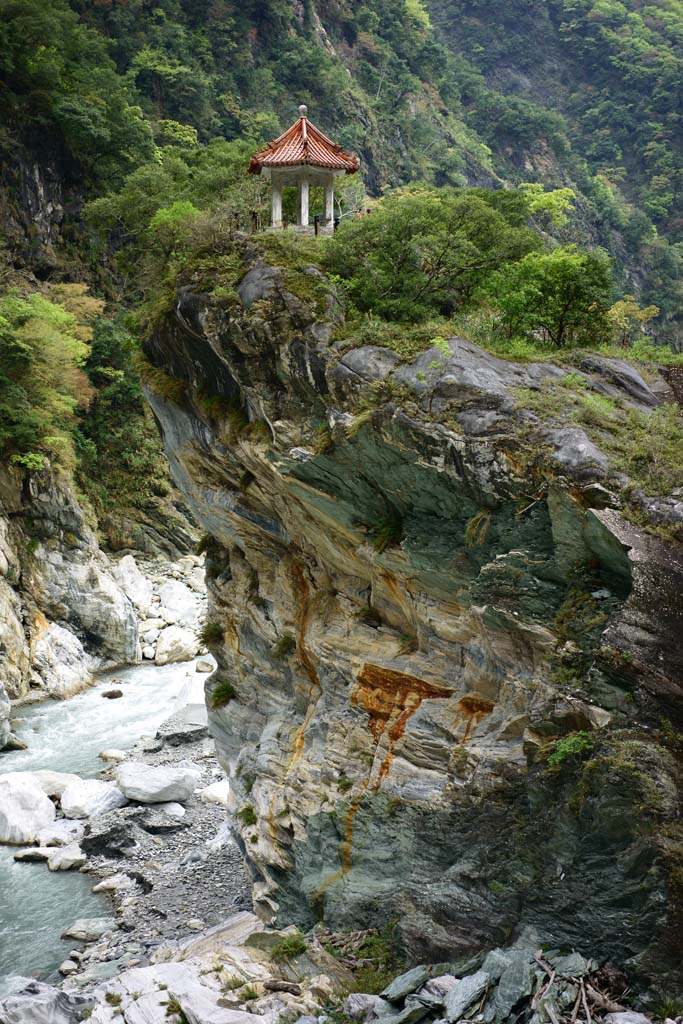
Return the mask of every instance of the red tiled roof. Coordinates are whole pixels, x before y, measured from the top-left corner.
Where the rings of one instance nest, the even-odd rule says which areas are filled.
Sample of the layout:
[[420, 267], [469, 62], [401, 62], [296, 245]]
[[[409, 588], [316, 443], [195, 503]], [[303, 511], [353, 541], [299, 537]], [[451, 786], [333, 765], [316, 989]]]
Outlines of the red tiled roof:
[[357, 172], [359, 165], [358, 158], [344, 150], [316, 127], [303, 115], [290, 128], [252, 157], [248, 169], [249, 173], [260, 174], [263, 167], [275, 168], [299, 165], [307, 165], [332, 170], [345, 170], [348, 175]]

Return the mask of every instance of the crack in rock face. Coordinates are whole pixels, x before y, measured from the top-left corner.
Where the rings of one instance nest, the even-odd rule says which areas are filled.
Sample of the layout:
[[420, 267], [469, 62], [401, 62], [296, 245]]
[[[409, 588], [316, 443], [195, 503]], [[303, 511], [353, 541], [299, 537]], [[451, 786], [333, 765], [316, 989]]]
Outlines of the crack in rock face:
[[[407, 362], [377, 345], [344, 352], [344, 343], [327, 341], [344, 333], [342, 312], [320, 278], [289, 267], [270, 269], [245, 242], [235, 242], [249, 276], [249, 302], [220, 300], [180, 283], [174, 309], [144, 344], [148, 359], [186, 384], [183, 398], [173, 400], [148, 390], [174, 477], [206, 534], [209, 616], [222, 638], [211, 646], [219, 667], [207, 685], [211, 729], [237, 805], [236, 829], [251, 872], [255, 907], [269, 921], [352, 929], [397, 921], [396, 938], [417, 962], [445, 960], [525, 934], [536, 942], [634, 963], [644, 975], [674, 978], [681, 964], [681, 902], [675, 894], [683, 852], [678, 760], [661, 731], [663, 717], [675, 731], [683, 722], [680, 654], [682, 559], [678, 548], [627, 522], [619, 510], [618, 481], [607, 457], [575, 423], [545, 422], [518, 404], [517, 390], [537, 391], [567, 375], [560, 365], [509, 363], [460, 338]], [[587, 383], [648, 410], [659, 404], [665, 384], [651, 388], [632, 370], [596, 356], [583, 370]], [[425, 389], [421, 368], [438, 358], [441, 377]]]

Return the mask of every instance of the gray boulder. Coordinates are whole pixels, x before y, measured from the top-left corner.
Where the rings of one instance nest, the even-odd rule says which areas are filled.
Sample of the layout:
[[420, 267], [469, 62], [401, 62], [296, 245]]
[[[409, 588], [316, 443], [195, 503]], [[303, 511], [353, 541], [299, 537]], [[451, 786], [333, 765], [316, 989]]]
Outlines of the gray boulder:
[[192, 795], [201, 775], [201, 769], [179, 765], [151, 766], [141, 762], [128, 762], [117, 767], [116, 772], [117, 784], [128, 799], [147, 804], [163, 802], [184, 802]]
[[73, 922], [61, 935], [62, 938], [71, 938], [77, 941], [84, 942], [92, 942], [96, 941], [106, 933], [117, 929], [116, 921], [112, 918], [81, 918]]
[[157, 737], [172, 746], [176, 746], [202, 739], [208, 737], [208, 717], [206, 705], [202, 704], [189, 704], [177, 711], [161, 724], [157, 732]]
[[391, 1002], [399, 1002], [422, 986], [430, 977], [432, 972], [430, 966], [417, 966], [394, 979], [382, 992], [381, 996]]
[[466, 1010], [486, 992], [491, 980], [489, 975], [485, 970], [480, 970], [475, 973], [464, 978], [453, 988], [447, 994], [445, 1004], [445, 1019], [451, 1024], [456, 1024], [465, 1014]]
[[376, 995], [357, 993], [352, 993], [347, 998], [343, 1006], [345, 1015], [355, 1021], [366, 1022], [374, 1020], [380, 1016], [388, 1016], [392, 1011], [392, 1006], [388, 1001]]

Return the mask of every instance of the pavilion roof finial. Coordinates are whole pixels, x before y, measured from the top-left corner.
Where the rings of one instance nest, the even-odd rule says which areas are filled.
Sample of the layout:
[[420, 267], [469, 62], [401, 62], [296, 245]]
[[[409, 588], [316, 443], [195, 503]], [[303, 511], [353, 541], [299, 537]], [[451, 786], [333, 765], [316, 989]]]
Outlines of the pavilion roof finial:
[[299, 107], [298, 110], [300, 116], [302, 117], [306, 117], [307, 115], [308, 110], [307, 105], [302, 103]]

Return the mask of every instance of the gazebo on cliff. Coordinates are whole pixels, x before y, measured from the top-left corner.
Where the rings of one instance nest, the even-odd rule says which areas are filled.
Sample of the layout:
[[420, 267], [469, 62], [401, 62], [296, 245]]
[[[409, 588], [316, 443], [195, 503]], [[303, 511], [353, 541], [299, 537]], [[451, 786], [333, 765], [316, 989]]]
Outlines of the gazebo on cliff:
[[342, 175], [357, 173], [359, 166], [358, 158], [342, 149], [308, 120], [306, 106], [302, 104], [299, 108], [299, 118], [291, 127], [253, 156], [248, 167], [249, 174], [262, 174], [270, 179], [272, 190], [272, 208], [271, 223], [273, 228], [282, 228], [282, 189], [286, 186], [298, 186], [298, 198], [297, 230], [309, 232], [309, 191], [311, 186], [323, 186], [325, 191], [324, 214], [321, 224], [323, 232], [332, 232], [334, 223], [334, 178]]

